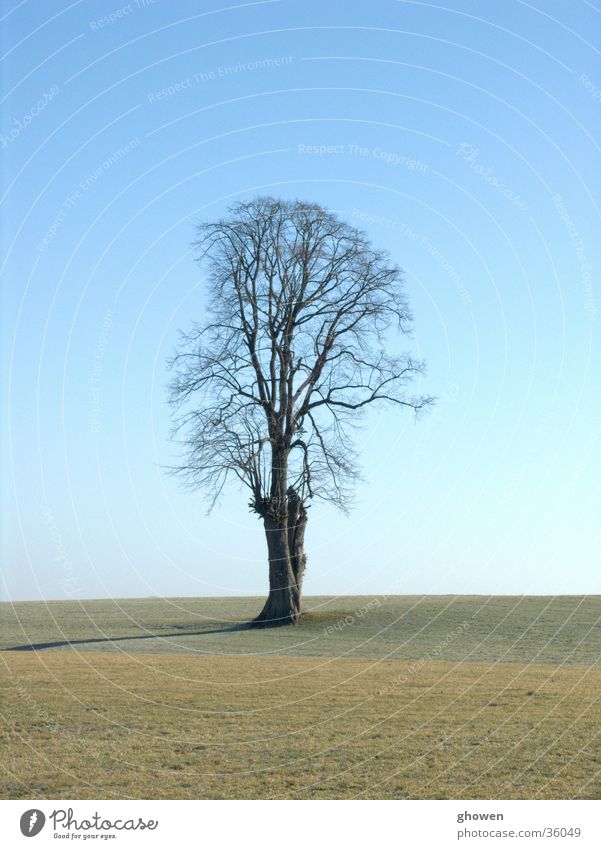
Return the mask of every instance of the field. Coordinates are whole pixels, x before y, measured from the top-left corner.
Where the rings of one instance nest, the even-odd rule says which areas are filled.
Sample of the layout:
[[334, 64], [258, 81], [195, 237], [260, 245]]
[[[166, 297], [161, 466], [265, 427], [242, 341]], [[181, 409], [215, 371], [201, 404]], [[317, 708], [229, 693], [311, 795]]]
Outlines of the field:
[[1, 696], [3, 763], [2, 798], [601, 798], [601, 597], [375, 597], [307, 598], [308, 615], [300, 627], [257, 631], [240, 626], [259, 609], [260, 599], [162, 599], [4, 604], [0, 606]]

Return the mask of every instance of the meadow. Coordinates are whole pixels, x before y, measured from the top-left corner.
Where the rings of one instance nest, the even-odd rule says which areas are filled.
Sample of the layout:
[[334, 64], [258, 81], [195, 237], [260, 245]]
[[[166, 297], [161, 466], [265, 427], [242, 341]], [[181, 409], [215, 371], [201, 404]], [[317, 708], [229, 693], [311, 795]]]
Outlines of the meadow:
[[372, 596], [306, 599], [308, 614], [300, 627], [250, 631], [242, 626], [259, 608], [261, 599], [142, 599], [1, 604], [2, 798], [601, 798], [601, 597]]

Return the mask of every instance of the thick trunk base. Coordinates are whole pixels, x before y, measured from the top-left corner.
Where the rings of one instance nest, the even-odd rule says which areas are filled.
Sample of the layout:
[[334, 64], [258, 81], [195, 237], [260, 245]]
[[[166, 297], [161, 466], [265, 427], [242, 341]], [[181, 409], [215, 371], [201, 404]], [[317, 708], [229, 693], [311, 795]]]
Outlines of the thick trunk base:
[[253, 627], [269, 628], [290, 625], [298, 625], [302, 617], [302, 610], [300, 604], [300, 600], [290, 597], [296, 593], [283, 589], [270, 591], [269, 595], [261, 612], [252, 623]]

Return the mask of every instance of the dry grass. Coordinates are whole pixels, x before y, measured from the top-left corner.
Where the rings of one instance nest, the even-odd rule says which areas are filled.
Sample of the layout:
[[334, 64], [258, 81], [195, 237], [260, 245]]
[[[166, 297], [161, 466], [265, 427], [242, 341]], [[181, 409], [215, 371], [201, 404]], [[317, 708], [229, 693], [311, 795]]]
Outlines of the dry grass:
[[215, 656], [183, 654], [53, 651], [2, 653], [2, 683], [4, 798], [599, 798], [601, 794], [601, 670], [597, 667], [544, 665], [285, 657]]

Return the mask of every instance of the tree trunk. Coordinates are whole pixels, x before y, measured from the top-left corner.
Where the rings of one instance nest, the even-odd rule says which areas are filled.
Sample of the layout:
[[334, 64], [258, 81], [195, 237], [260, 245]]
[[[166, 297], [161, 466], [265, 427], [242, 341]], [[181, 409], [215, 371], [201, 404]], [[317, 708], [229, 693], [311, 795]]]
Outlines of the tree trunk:
[[302, 599], [302, 586], [306, 564], [306, 556], [304, 550], [304, 539], [306, 526], [308, 518], [305, 506], [291, 487], [288, 491], [288, 541], [292, 571], [296, 582], [299, 599]]
[[266, 627], [275, 627], [283, 625], [298, 624], [301, 615], [300, 596], [295, 576], [292, 569], [288, 537], [288, 530], [287, 523], [279, 523], [266, 516], [264, 522], [267, 541], [269, 561], [269, 595], [261, 612], [255, 621], [259, 625]]
[[272, 458], [270, 497], [261, 502], [258, 511], [263, 518], [267, 541], [269, 564], [269, 596], [255, 623], [266, 628], [299, 623], [301, 616], [301, 602], [302, 584], [306, 561], [304, 550], [304, 536], [308, 513], [293, 487], [287, 487], [287, 450], [274, 443]]

